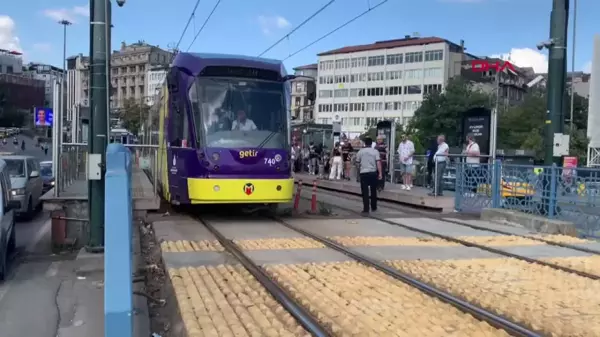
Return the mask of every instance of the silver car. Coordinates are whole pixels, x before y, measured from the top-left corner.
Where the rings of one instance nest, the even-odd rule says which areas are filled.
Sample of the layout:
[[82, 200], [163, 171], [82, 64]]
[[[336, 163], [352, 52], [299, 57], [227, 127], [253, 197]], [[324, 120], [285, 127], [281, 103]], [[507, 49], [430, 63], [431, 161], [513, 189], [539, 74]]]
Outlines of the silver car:
[[40, 166], [38, 161], [34, 156], [16, 155], [0, 156], [6, 163], [8, 172], [10, 176], [11, 184], [11, 199], [19, 202], [20, 207], [15, 210], [18, 216], [29, 218], [35, 214], [35, 210], [40, 208], [41, 204], [41, 198], [43, 190], [43, 180], [40, 174]]

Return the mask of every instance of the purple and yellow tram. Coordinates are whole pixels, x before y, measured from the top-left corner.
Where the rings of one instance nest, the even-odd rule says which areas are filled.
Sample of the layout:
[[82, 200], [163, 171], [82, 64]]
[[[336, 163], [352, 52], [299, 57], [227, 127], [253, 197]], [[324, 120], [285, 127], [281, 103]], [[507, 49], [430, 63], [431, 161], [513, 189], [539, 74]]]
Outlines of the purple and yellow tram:
[[290, 162], [290, 119], [289, 100], [290, 88], [284, 66], [280, 61], [252, 57], [214, 54], [179, 53], [174, 59], [161, 92], [158, 159], [160, 175], [160, 188], [164, 198], [174, 204], [248, 204], [272, 206], [292, 201], [293, 181]]

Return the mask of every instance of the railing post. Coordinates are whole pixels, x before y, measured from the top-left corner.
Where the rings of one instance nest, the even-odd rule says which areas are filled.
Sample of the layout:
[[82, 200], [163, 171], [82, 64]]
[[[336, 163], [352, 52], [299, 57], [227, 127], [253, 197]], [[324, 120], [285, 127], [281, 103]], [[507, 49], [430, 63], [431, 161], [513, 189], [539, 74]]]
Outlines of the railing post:
[[555, 215], [556, 206], [557, 198], [557, 169], [558, 171], [557, 164], [553, 163], [550, 170], [551, 171], [550, 182], [550, 190], [549, 199], [548, 206], [549, 204], [548, 214], [548, 218], [552, 219]]
[[465, 176], [464, 172], [465, 166], [463, 163], [459, 162], [458, 161], [456, 170], [455, 193], [455, 207], [454, 207], [456, 211], [462, 211], [462, 203], [464, 196], [464, 183]]
[[497, 160], [493, 161], [492, 165], [491, 186], [491, 194], [492, 208], [501, 208], [501, 185], [502, 179], [501, 174], [502, 170], [501, 165], [501, 161], [497, 159]]
[[131, 170], [131, 152], [120, 144], [109, 144], [106, 155], [105, 194], [105, 274], [104, 301], [105, 329], [105, 337], [132, 337], [133, 331], [133, 325], [132, 244], [132, 219]]

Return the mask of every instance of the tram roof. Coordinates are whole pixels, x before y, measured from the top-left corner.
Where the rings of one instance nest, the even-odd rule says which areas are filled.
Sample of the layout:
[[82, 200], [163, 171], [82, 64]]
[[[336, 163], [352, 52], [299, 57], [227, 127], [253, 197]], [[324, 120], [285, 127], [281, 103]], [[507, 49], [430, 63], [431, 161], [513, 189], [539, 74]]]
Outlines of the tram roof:
[[173, 66], [178, 67], [184, 67], [196, 74], [200, 72], [204, 68], [209, 66], [251, 67], [280, 72], [279, 73], [283, 76], [287, 75], [283, 62], [279, 60], [242, 55], [213, 53], [178, 53], [173, 62]]

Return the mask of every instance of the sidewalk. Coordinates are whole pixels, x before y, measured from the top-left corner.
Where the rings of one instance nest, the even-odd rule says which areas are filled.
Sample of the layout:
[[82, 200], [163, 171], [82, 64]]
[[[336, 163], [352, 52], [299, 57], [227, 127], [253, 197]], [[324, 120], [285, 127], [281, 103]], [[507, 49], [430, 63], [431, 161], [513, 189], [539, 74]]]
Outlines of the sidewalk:
[[[104, 254], [90, 254], [82, 250], [72, 259], [65, 259], [61, 257], [47, 258], [43, 261], [26, 262], [21, 265], [0, 294], [0, 337], [104, 337]], [[146, 337], [150, 336], [147, 300], [139, 296], [134, 296], [135, 315], [134, 320], [134, 336]], [[134, 264], [141, 260], [138, 235], [134, 234]], [[133, 289], [139, 291], [144, 283], [138, 283]]]

